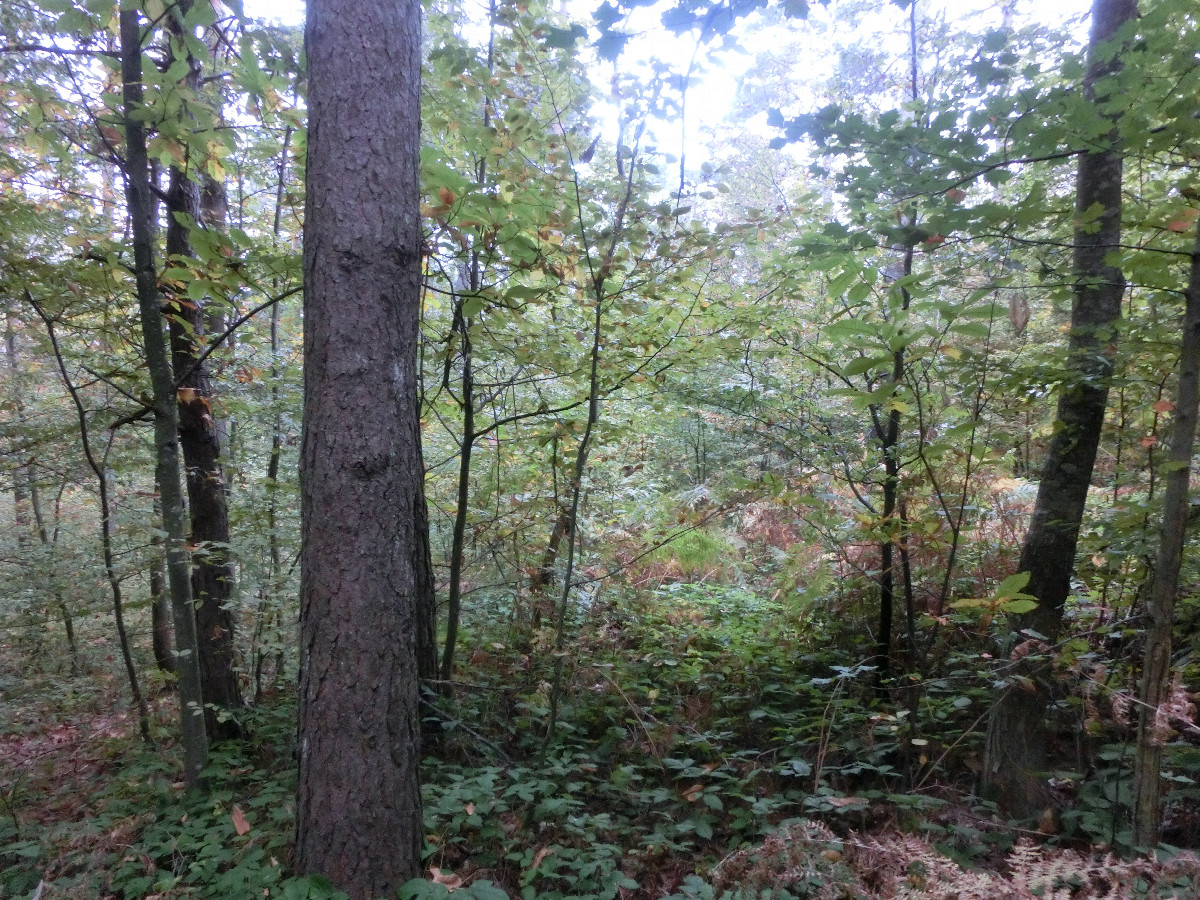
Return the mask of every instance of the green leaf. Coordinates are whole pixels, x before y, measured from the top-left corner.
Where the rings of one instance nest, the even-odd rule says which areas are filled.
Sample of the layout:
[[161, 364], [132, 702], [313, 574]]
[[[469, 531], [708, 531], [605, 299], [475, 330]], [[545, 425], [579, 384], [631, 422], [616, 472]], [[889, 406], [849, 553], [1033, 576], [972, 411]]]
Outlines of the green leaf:
[[1031, 576], [1031, 572], [1020, 572], [1005, 578], [998, 587], [995, 593], [997, 597], [1016, 597], [1027, 586]]
[[1004, 612], [1018, 615], [1027, 613], [1038, 607], [1038, 603], [1034, 600], [1028, 599], [1013, 599], [1001, 604], [999, 608]]
[[561, 28], [554, 26], [549, 26], [545, 28], [546, 35], [544, 41], [547, 47], [566, 50], [572, 50], [579, 39], [586, 37], [587, 31], [582, 25], [575, 24], [568, 28]]

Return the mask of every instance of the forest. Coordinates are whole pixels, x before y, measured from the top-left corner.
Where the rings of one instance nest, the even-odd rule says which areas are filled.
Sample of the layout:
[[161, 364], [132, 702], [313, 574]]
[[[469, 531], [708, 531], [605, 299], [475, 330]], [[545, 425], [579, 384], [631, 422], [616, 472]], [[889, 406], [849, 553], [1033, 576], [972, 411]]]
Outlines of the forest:
[[1200, 9], [1191, 0], [1095, 0], [1075, 18], [1020, 0], [944, 5], [928, 0], [604, 0], [309, 0], [305, 27], [253, 18], [229, 0], [5, 0], [0, 14], [0, 784], [0, 900], [221, 898], [467, 900], [1200, 898], [1200, 560], [1192, 550], [1200, 513], [1191, 473], [1200, 400]]

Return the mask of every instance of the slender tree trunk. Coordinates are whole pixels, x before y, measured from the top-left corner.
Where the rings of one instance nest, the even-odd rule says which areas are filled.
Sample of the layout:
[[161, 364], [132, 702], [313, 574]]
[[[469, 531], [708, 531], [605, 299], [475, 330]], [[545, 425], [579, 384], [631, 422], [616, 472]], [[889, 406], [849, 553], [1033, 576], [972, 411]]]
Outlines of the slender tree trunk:
[[[57, 545], [61, 497], [65, 487], [65, 480], [59, 490], [55, 505], [55, 527], [53, 531], [48, 527], [42, 508], [39, 485], [31, 470], [27, 470], [29, 475], [29, 499], [36, 529], [42, 547], [48, 553], [53, 565], [53, 555]], [[65, 597], [56, 579], [52, 587], [55, 605], [58, 610], [63, 623], [68, 649], [71, 657], [70, 670], [72, 675], [81, 674], [82, 668], [74, 627], [74, 620]]]
[[108, 441], [103, 456], [98, 459], [92, 447], [90, 429], [86, 411], [78, 390], [69, 375], [57, 339], [54, 319], [43, 310], [26, 288], [26, 299], [42, 319], [45, 324], [59, 374], [75, 408], [81, 444], [87, 464], [97, 479], [101, 518], [101, 542], [103, 563], [112, 598], [116, 630], [133, 703], [138, 713], [139, 729], [144, 742], [151, 745], [148, 708], [140, 687], [124, 617], [124, 607], [121, 581], [116, 571], [114, 550], [113, 511], [107, 480], [107, 460], [114, 433], [108, 430]]
[[[57, 541], [52, 539], [41, 509], [38, 480], [31, 461], [18, 465], [13, 472], [14, 521], [18, 546], [23, 549], [28, 545], [31, 532], [30, 511], [33, 516], [33, 525], [45, 552], [52, 555]], [[19, 422], [25, 424], [26, 418], [20, 378], [16, 330], [10, 313], [6, 313], [5, 330], [5, 347], [6, 359], [10, 372], [10, 397]], [[81, 670], [72, 614], [57, 581], [52, 578], [51, 587], [55, 606], [62, 620], [70, 657], [70, 672], [76, 676]]]
[[[882, 524], [884, 535], [880, 545], [880, 612], [874, 660], [876, 693], [885, 696], [890, 673], [895, 596], [896, 571], [895, 558], [897, 545], [903, 545], [907, 538], [904, 517], [900, 515], [900, 484], [901, 466], [899, 442], [902, 414], [894, 404], [883, 421], [879, 419], [878, 408], [873, 408], [874, 424], [883, 457], [885, 476], [883, 492]], [[892, 371], [893, 396], [903, 382], [906, 370], [906, 353], [903, 347], [893, 352]], [[915, 248], [907, 246], [903, 260], [903, 275], [912, 275]], [[911, 303], [911, 296], [906, 288], [901, 288], [901, 312], [906, 313]], [[906, 610], [911, 606], [911, 596], [906, 594]]]
[[126, 135], [126, 188], [133, 242], [136, 285], [146, 361], [151, 380], [155, 429], [156, 479], [160, 491], [177, 654], [185, 783], [190, 788], [201, 787], [201, 774], [208, 758], [186, 536], [186, 516], [179, 459], [176, 391], [164, 329], [153, 254], [150, 184], [143, 113], [141, 25], [137, 9], [121, 9], [120, 22], [124, 127]]
[[423, 828], [419, 784], [419, 677], [425, 664], [436, 674], [436, 645], [423, 630], [433, 624], [432, 579], [419, 424], [417, 353], [421, 288], [421, 239], [418, 189], [421, 7], [415, 0], [309, 0], [305, 36], [309, 73], [304, 271], [305, 395], [301, 457], [301, 655], [296, 867], [300, 873], [325, 873], [354, 900], [389, 895], [420, 871]]
[[[470, 478], [472, 454], [476, 437], [474, 421], [474, 392], [470, 333], [471, 321], [462, 315], [462, 300], [456, 302], [456, 329], [460, 332], [462, 365], [460, 384], [463, 421], [463, 433], [460, 445], [460, 465], [456, 509], [452, 535], [449, 583], [447, 594], [447, 626], [441, 666], [441, 680], [445, 683], [443, 693], [450, 693], [454, 656], [460, 618], [462, 569], [465, 551], [465, 533], [469, 508]], [[473, 258], [472, 275], [472, 290], [478, 290], [478, 255]]]
[[1158, 555], [1146, 601], [1151, 624], [1147, 631], [1138, 733], [1138, 751], [1135, 763], [1135, 844], [1147, 850], [1158, 845], [1161, 833], [1161, 769], [1166, 727], [1162, 710], [1170, 691], [1172, 635], [1188, 512], [1190, 475], [1200, 399], [1200, 232], [1198, 228], [1186, 293], [1175, 414], [1165, 479], [1164, 504]]
[[[1074, 262], [1076, 285], [1067, 362], [1068, 378], [1058, 403], [1055, 431], [1044, 466], [1035, 507], [1020, 559], [1020, 570], [1031, 573], [1026, 592], [1037, 598], [1038, 607], [1015, 622], [1013, 642], [1022, 640], [1021, 632], [1031, 630], [1052, 643], [1057, 638], [1073, 572], [1077, 542], [1105, 414], [1116, 348], [1125, 282], [1122, 272], [1107, 259], [1120, 245], [1122, 164], [1114, 122], [1105, 148], [1090, 150], [1080, 157], [1075, 206], [1081, 218], [1097, 207], [1104, 210], [1096, 221], [1076, 228]], [[989, 723], [984, 783], [1014, 815], [1031, 816], [1046, 800], [1044, 779], [1046, 740], [1044, 717], [1048, 700], [1044, 684], [1036, 678], [1009, 687], [994, 706]], [[1096, 82], [1119, 67], [1119, 57], [1105, 48], [1121, 27], [1137, 16], [1136, 0], [1094, 0], [1085, 96], [1098, 105], [1108, 99], [1096, 96]]]
[[[196, 609], [196, 623], [207, 732], [212, 741], [238, 737], [244, 732], [237, 718], [243, 706], [235, 665], [234, 639], [236, 626], [232, 604], [235, 576], [229, 553], [230, 534], [226, 498], [228, 487], [222, 470], [220, 434], [213, 402], [214, 396], [206, 364], [199, 361], [206, 329], [205, 309], [195, 301], [169, 296], [168, 312], [173, 371], [177, 374], [179, 437], [185, 467], [192, 546], [201, 550], [193, 555], [191, 583]], [[167, 198], [166, 253], [172, 264], [181, 265], [193, 255], [187, 225], [179, 219], [183, 216], [195, 224], [203, 220], [200, 173], [170, 166]], [[194, 96], [201, 90], [200, 63], [189, 55], [190, 71], [181, 84]], [[166, 16], [169, 32], [176, 37], [183, 26], [176, 15], [183, 17], [191, 7], [191, 0], [181, 0], [174, 14]], [[210, 200], [209, 219], [214, 215]]]
[[[471, 318], [463, 315], [463, 299], [458, 297], [455, 304], [454, 325], [460, 336], [462, 365], [460, 383], [463, 420], [463, 436], [460, 445], [460, 464], [456, 511], [452, 535], [450, 570], [447, 597], [447, 626], [440, 672], [444, 693], [450, 694], [455, 650], [461, 614], [461, 581], [465, 550], [465, 534], [469, 505], [469, 490], [472, 456], [476, 437], [474, 420], [475, 406], [472, 347], [470, 338]], [[477, 246], [472, 248], [470, 259], [469, 288], [472, 293], [479, 292], [481, 285], [481, 264], [480, 251]], [[489, 17], [488, 70], [494, 72], [495, 0], [489, 0]], [[487, 174], [486, 158], [480, 158], [476, 168], [476, 183], [484, 186]], [[481, 119], [485, 129], [489, 128], [491, 117], [490, 100], [484, 99]]]
[[[177, 668], [172, 650], [173, 640], [170, 617], [170, 595], [167, 587], [166, 570], [166, 561], [163, 551], [163, 542], [160, 535], [156, 534], [150, 540], [151, 554], [149, 572], [152, 630], [152, 649], [157, 668], [165, 674], [172, 675], [177, 674]], [[154, 505], [156, 517], [161, 519], [160, 504], [156, 501]]]
[[[270, 390], [272, 417], [271, 444], [266, 471], [267, 520], [269, 551], [269, 566], [263, 597], [254, 627], [252, 666], [255, 704], [260, 702], [263, 692], [263, 673], [264, 665], [263, 636], [268, 626], [282, 616], [279, 600], [283, 577], [281, 544], [278, 524], [279, 502], [278, 479], [284, 441], [283, 428], [284, 421], [280, 387], [285, 372], [280, 359], [282, 351], [281, 328], [282, 304], [276, 303], [271, 306], [270, 333], [271, 360], [270, 373]], [[272, 231], [272, 246], [277, 247], [280, 239], [288, 162], [293, 134], [293, 127], [288, 124], [282, 141], [278, 169]], [[277, 683], [282, 673], [281, 656], [278, 656], [274, 679]], [[278, 291], [279, 281], [275, 278], [272, 283], [274, 291]]]

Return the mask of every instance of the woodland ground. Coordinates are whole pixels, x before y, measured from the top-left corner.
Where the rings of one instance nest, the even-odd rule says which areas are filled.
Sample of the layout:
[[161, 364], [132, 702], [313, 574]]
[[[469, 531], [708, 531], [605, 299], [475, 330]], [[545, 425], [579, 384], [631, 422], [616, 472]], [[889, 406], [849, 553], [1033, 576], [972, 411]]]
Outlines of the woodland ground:
[[[785, 523], [760, 509], [734, 533], [713, 529], [641, 560], [577, 611], [556, 735], [546, 738], [554, 660], [548, 632], [528, 629], [503, 597], [477, 598], [464, 637], [460, 684], [452, 699], [429, 696], [424, 781], [429, 881], [410, 887], [411, 896], [544, 897], [658, 898], [774, 895], [817, 898], [1196, 897], [1200, 863], [1188, 852], [1156, 864], [1125, 853], [1130, 731], [1110, 710], [1111, 697], [1064, 697], [1059, 709], [1056, 757], [1075, 760], [1076, 770], [1054, 773], [1063, 811], [1029, 823], [1008, 822], [974, 793], [992, 681], [977, 622], [951, 622], [928, 670], [896, 680], [888, 707], [878, 703], [868, 667], [853, 663], [857, 596], [852, 589], [830, 604], [790, 605], [769, 589], [766, 551], [795, 537]], [[88, 675], [71, 677], [45, 648], [41, 672], [18, 641], [5, 648], [0, 736], [0, 897], [69, 897], [333, 897], [327, 884], [288, 876], [294, 785], [294, 703], [288, 672], [250, 714], [251, 741], [219, 748], [209, 768], [211, 793], [203, 801], [182, 796], [173, 694], [161, 682], [151, 687], [155, 748], [141, 745], [101, 617], [82, 626]], [[1167, 839], [1184, 847], [1200, 844], [1195, 787], [1200, 741], [1182, 726], [1169, 754], [1176, 790], [1168, 804]]]

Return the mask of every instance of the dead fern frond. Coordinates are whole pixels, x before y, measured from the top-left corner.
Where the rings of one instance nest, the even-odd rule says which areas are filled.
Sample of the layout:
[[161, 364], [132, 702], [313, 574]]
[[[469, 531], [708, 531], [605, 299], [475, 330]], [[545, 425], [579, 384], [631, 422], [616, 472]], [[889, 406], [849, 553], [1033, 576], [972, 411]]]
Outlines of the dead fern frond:
[[962, 868], [923, 839], [893, 831], [839, 838], [821, 823], [805, 821], [788, 826], [765, 840], [760, 846], [736, 852], [720, 863], [712, 873], [717, 897], [724, 891], [759, 897], [763, 891], [783, 890], [806, 900], [1140, 900], [1150, 897], [1200, 898], [1200, 857], [1187, 853], [1162, 861], [1151, 859], [1121, 860], [1110, 854], [1087, 854], [1069, 849], [1039, 846], [1024, 838], [1010, 851], [1000, 871]]

